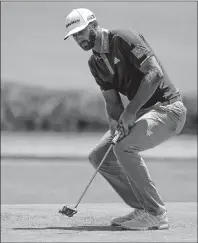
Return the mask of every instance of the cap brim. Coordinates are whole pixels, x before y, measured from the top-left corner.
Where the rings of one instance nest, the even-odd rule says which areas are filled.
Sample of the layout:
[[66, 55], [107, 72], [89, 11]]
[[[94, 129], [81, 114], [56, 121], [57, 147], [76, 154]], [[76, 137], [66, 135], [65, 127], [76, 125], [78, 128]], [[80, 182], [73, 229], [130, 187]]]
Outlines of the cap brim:
[[86, 23], [85, 25], [78, 27], [75, 28], [68, 33], [64, 38], [65, 41], [69, 36], [70, 36], [84, 29], [85, 28], [86, 28], [89, 23]]

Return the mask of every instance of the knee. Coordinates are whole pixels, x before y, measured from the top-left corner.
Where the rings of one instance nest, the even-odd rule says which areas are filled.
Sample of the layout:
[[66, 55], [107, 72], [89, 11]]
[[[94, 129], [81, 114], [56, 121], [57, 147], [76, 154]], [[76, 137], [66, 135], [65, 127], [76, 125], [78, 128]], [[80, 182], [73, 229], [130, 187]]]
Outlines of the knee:
[[88, 158], [90, 163], [95, 167], [99, 166], [98, 165], [98, 161], [99, 161], [97, 150], [93, 150], [89, 153]]

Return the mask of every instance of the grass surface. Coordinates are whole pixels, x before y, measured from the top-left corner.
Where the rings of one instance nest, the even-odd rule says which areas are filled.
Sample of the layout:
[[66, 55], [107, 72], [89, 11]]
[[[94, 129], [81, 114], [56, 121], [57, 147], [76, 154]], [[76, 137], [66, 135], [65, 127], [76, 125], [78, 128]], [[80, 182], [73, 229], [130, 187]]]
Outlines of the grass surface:
[[[76, 157], [81, 156], [87, 157], [90, 152], [96, 145], [105, 133], [105, 131], [102, 133], [58, 133], [48, 132], [44, 133], [40, 132], [25, 133], [17, 132], [2, 132], [1, 137], [1, 156], [5, 157], [12, 156], [13, 158], [16, 156], [23, 156], [39, 158], [46, 157], [50, 158], [53, 157], [57, 157], [62, 158], [70, 156]], [[180, 136], [175, 136], [154, 148], [142, 152], [146, 157], [169, 158], [193, 158], [197, 157], [197, 136], [179, 135]]]
[[[38, 160], [6, 160], [1, 161], [1, 202], [4, 204], [24, 204], [29, 203], [44, 204], [75, 203], [87, 184], [94, 172], [94, 170], [87, 160], [77, 161], [52, 160], [48, 161]], [[145, 160], [150, 171], [152, 177], [164, 201], [185, 202], [197, 201], [197, 166], [196, 159], [173, 160], [157, 159], [153, 162], [152, 160]], [[111, 202], [123, 202], [121, 200], [102, 176], [98, 173], [97, 175], [83, 199], [83, 202], [89, 203], [96, 202], [102, 203]]]
[[110, 226], [110, 222], [113, 217], [122, 215], [131, 211], [126, 205], [117, 203], [103, 204], [93, 204], [81, 204], [79, 207], [79, 212], [72, 218], [68, 218], [57, 213], [62, 205], [2, 205], [2, 231], [1, 240], [4, 242], [84, 242], [82, 241], [89, 242], [197, 242], [197, 207], [196, 203], [168, 203], [167, 206], [170, 226], [169, 230], [147, 231], [140, 231], [122, 230], [122, 228]]
[[[97, 175], [78, 208], [79, 213], [72, 218], [63, 217], [56, 212], [64, 205], [75, 204], [88, 182], [94, 172], [93, 167], [89, 164], [87, 160], [76, 160], [36, 159], [10, 159], [6, 158], [1, 160], [1, 204], [2, 202], [1, 219], [2, 230], [1, 239], [2, 242], [114, 242], [197, 242], [197, 203], [197, 163], [195, 153], [192, 154], [188, 151], [194, 151], [195, 141], [191, 142], [188, 139], [169, 143], [164, 143], [162, 147], [158, 146], [158, 150], [151, 149], [151, 156], [153, 152], [155, 158], [147, 156], [146, 161], [152, 177], [160, 193], [166, 204], [171, 227], [169, 230], [157, 231], [128, 231], [117, 228], [110, 227], [110, 220], [114, 217], [127, 213], [131, 210], [118, 196], [100, 174]], [[4, 152], [6, 148], [16, 149], [13, 154], [17, 151], [23, 154], [28, 154], [32, 151], [45, 156], [48, 151], [52, 155], [63, 151], [62, 155], [69, 154], [64, 152], [64, 145], [68, 152], [70, 148], [76, 151], [77, 154], [83, 152], [85, 156], [87, 152], [94, 144], [98, 140], [98, 136], [89, 140], [89, 143], [82, 143], [85, 137], [79, 137], [73, 144], [69, 138], [56, 139], [49, 136], [38, 139], [38, 136], [32, 139], [26, 139], [12, 136], [3, 138]], [[178, 154], [187, 156], [176, 156], [176, 152], [172, 152], [176, 150]], [[82, 145], [76, 147], [74, 143]], [[67, 147], [68, 143], [71, 147]], [[168, 155], [164, 156], [166, 152]]]

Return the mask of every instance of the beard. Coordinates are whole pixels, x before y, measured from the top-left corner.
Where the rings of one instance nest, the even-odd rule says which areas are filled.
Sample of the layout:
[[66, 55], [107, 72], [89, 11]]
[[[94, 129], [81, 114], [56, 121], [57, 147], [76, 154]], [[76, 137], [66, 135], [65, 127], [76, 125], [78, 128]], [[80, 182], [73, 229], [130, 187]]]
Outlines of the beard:
[[84, 40], [80, 43], [79, 44], [79, 45], [83, 50], [88, 51], [92, 49], [94, 47], [96, 39], [96, 33], [92, 30], [90, 30], [89, 36], [89, 40]]

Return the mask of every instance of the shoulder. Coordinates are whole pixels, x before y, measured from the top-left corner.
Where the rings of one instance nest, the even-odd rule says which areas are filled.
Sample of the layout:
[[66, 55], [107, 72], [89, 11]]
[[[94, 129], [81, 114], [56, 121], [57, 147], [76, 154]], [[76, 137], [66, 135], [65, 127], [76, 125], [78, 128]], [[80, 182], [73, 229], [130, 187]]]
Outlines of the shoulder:
[[139, 43], [141, 39], [141, 34], [138, 32], [134, 30], [126, 29], [113, 29], [115, 30], [111, 30], [110, 32], [112, 36], [112, 40], [111, 41], [115, 44], [122, 44], [135, 45]]
[[88, 65], [91, 72], [94, 77], [98, 77], [97, 71], [95, 58], [93, 52], [92, 54], [88, 60]]
[[95, 69], [96, 62], [95, 61], [94, 54], [92, 53], [93, 54], [89, 57], [88, 62], [89, 67], [91, 71]]
[[93, 53], [89, 58], [88, 60], [88, 64], [89, 66], [92, 65], [94, 57]]

